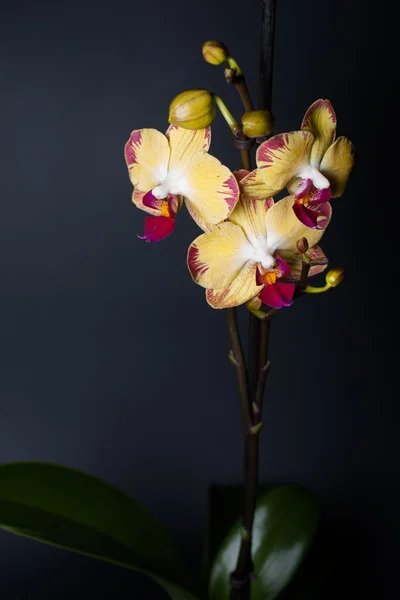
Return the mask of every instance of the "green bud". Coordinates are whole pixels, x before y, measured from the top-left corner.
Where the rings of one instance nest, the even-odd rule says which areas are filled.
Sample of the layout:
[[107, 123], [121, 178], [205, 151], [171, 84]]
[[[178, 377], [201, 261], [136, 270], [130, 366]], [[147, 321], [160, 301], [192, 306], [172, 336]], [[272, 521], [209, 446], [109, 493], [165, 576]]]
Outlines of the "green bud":
[[183, 128], [193, 130], [205, 128], [211, 124], [215, 117], [216, 111], [212, 96], [209, 91], [199, 89], [197, 90], [188, 90], [177, 95], [170, 104], [168, 121]]
[[344, 269], [342, 268], [339, 268], [328, 271], [325, 278], [327, 286], [328, 285], [331, 287], [336, 287], [343, 281], [344, 277]]
[[205, 61], [210, 64], [215, 65], [221, 65], [227, 60], [228, 56], [228, 52], [226, 46], [222, 42], [216, 41], [206, 41], [202, 47], [202, 53]]
[[272, 114], [267, 110], [253, 110], [245, 113], [242, 118], [243, 131], [246, 136], [250, 138], [263, 137], [271, 134], [275, 125], [275, 120]]

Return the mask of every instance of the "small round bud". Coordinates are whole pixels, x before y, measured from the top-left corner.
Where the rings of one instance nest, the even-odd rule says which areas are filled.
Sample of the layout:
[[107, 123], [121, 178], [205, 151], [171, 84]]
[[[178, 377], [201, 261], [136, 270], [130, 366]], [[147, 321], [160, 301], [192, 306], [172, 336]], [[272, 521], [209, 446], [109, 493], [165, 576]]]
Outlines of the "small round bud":
[[170, 104], [168, 121], [183, 128], [193, 130], [205, 128], [211, 124], [215, 117], [216, 111], [212, 96], [209, 91], [199, 89], [197, 90], [188, 90], [177, 95]]
[[308, 242], [308, 240], [304, 237], [297, 241], [297, 248], [300, 253], [303, 254], [307, 252], [309, 247]]
[[340, 268], [336, 268], [338, 269], [333, 269], [329, 271], [326, 275], [326, 283], [331, 287], [336, 287], [343, 281], [344, 277], [344, 269]]
[[222, 42], [216, 41], [206, 41], [202, 47], [202, 51], [204, 59], [207, 63], [214, 65], [220, 65], [226, 61], [228, 57], [228, 52], [226, 46]]
[[272, 114], [267, 110], [253, 110], [245, 113], [242, 118], [243, 131], [246, 136], [250, 138], [262, 137], [271, 134], [275, 125], [275, 120]]

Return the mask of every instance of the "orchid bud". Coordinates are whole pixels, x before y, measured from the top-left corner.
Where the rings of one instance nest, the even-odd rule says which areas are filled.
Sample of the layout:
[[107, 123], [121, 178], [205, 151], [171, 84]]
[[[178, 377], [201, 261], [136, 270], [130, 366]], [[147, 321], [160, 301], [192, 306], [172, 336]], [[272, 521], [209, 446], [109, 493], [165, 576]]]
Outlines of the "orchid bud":
[[220, 65], [226, 61], [228, 57], [228, 52], [226, 46], [222, 42], [216, 41], [206, 41], [202, 47], [202, 51], [204, 59], [207, 63], [214, 65]]
[[169, 123], [177, 125], [185, 129], [193, 130], [205, 128], [211, 124], [215, 117], [216, 111], [211, 93], [206, 90], [196, 89], [198, 90], [188, 90], [177, 95], [171, 102], [169, 110]]
[[344, 269], [340, 268], [336, 268], [338, 269], [333, 269], [327, 272], [325, 280], [326, 280], [326, 284], [331, 287], [336, 287], [343, 281], [344, 277]]
[[271, 134], [275, 125], [275, 120], [272, 114], [267, 110], [254, 110], [252, 111], [248, 111], [243, 115], [242, 119], [243, 131], [246, 136], [250, 138], [262, 137]]
[[307, 252], [309, 247], [308, 242], [308, 240], [304, 237], [297, 241], [297, 250], [302, 254], [306, 253]]

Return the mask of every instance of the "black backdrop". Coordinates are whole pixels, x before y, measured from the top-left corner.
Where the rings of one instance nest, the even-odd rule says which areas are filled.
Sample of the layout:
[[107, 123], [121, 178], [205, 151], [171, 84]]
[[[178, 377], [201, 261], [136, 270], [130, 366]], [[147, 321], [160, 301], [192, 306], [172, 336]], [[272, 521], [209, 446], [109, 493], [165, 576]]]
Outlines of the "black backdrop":
[[[142, 231], [143, 215], [130, 203], [131, 189], [123, 157], [123, 146], [132, 128], [166, 128], [168, 104], [175, 94], [189, 87], [207, 87], [223, 95], [235, 111], [239, 101], [222, 80], [222, 71], [203, 63], [200, 44], [207, 38], [224, 40], [245, 71], [253, 93], [257, 87], [260, 6], [258, 0], [208, 0], [193, 4], [180, 0], [72, 2], [2, 2], [0, 25], [0, 171], [0, 352], [0, 461], [43, 460], [65, 463], [104, 478], [141, 500], [169, 525], [193, 565], [198, 560], [204, 523], [207, 483], [237, 481], [241, 475], [241, 425], [234, 375], [226, 357], [229, 348], [223, 314], [206, 306], [202, 291], [192, 283], [185, 265], [186, 249], [198, 229], [181, 211], [176, 234], [161, 244], [144, 244], [135, 235]], [[279, 132], [298, 128], [305, 109], [318, 97], [330, 97], [338, 115], [339, 133], [352, 138], [358, 149], [358, 165], [343, 199], [334, 200], [334, 217], [322, 244], [333, 265], [346, 267], [347, 281], [336, 291], [301, 302], [279, 314], [273, 324], [267, 409], [261, 447], [262, 479], [301, 482], [323, 495], [329, 522], [349, 526], [342, 540], [342, 569], [334, 578], [332, 598], [395, 598], [399, 554], [398, 417], [396, 318], [396, 183], [399, 171], [394, 162], [398, 119], [393, 16], [385, 2], [374, 8], [366, 2], [278, 0], [273, 108]], [[142, 576], [1, 532], [0, 537], [0, 596], [5, 599], [95, 597], [167, 598], [164, 593]], [[236, 169], [239, 157], [220, 118], [213, 129], [212, 153]]]

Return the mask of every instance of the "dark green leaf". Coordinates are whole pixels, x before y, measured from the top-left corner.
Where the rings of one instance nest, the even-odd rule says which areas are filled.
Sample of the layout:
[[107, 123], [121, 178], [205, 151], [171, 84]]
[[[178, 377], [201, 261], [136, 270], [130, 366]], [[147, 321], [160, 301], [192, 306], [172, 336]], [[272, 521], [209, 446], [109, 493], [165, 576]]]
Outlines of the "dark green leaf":
[[160, 584], [174, 600], [196, 600], [191, 591], [191, 585], [179, 551], [164, 525], [145, 508], [127, 495], [105, 482], [88, 474], [62, 466], [45, 463], [13, 463], [0, 466], [0, 527], [16, 533], [113, 563], [148, 574]]
[[[316, 498], [310, 491], [298, 486], [283, 486], [269, 491], [260, 497], [257, 503], [254, 526], [253, 551], [256, 578], [251, 584], [251, 600], [273, 600], [282, 592], [292, 578], [307, 553], [316, 532], [320, 515], [320, 505]], [[224, 539], [212, 568], [210, 583], [210, 600], [229, 600], [229, 574], [234, 570], [240, 544], [240, 519]]]
[[[207, 587], [211, 568], [220, 547], [227, 534], [236, 522], [240, 516], [244, 505], [244, 489], [242, 485], [224, 485], [211, 484], [209, 488], [207, 524], [203, 556], [203, 578], [204, 586]], [[259, 496], [261, 496], [274, 486], [267, 484], [261, 484], [259, 487]]]

